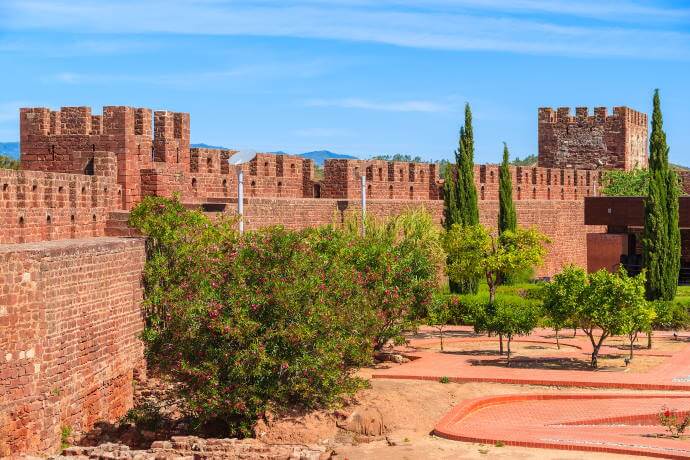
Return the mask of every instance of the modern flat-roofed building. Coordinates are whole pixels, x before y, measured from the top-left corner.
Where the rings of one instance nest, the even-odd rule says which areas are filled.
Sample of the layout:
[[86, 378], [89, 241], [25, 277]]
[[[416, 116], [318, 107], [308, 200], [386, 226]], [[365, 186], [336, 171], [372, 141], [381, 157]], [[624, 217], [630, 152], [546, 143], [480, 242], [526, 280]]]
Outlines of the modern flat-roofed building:
[[[594, 226], [606, 226], [607, 233], [587, 233], [587, 259], [588, 271], [592, 272], [604, 268], [611, 270], [617, 269], [619, 265], [623, 265], [630, 273], [639, 273], [642, 263], [642, 238], [644, 223], [644, 197], [585, 197], [585, 225]], [[680, 284], [690, 284], [690, 196], [681, 196], [679, 206], [679, 223], [681, 231], [681, 246], [682, 250]]]

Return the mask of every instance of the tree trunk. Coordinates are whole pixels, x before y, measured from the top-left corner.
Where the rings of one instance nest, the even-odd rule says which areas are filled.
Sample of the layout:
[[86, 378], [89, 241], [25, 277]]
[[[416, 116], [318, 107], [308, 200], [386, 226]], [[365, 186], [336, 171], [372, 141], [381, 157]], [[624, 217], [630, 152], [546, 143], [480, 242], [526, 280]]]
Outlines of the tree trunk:
[[573, 328], [573, 337], [575, 337], [577, 333], [577, 328], [575, 325]]
[[499, 338], [499, 354], [502, 355], [504, 354], [503, 343], [503, 336], [502, 334], [498, 334]]
[[629, 357], [629, 361], [632, 361], [633, 357], [633, 351], [634, 343], [634, 339], [631, 339], [630, 342]]
[[559, 329], [555, 329], [556, 339], [557, 345], [557, 349], [559, 349], [560, 351], [559, 336]]
[[441, 328], [440, 331], [440, 348], [442, 353], [444, 350], [443, 334], [443, 330]]
[[507, 337], [507, 366], [510, 367], [511, 363], [511, 342], [512, 336], [509, 334]]
[[597, 362], [599, 347], [596, 347], [592, 353], [591, 358], [591, 367], [595, 368], [595, 370], [598, 366], [598, 362]]
[[647, 331], [647, 340], [648, 338], [647, 345], [647, 349], [652, 349], [652, 339], [653, 331], [649, 331], [648, 333]]
[[602, 335], [596, 345], [593, 338], [593, 332], [592, 335], [588, 334], [593, 345], [593, 351], [591, 357], [591, 365], [594, 369], [598, 367], [598, 357], [599, 351], [607, 335]]

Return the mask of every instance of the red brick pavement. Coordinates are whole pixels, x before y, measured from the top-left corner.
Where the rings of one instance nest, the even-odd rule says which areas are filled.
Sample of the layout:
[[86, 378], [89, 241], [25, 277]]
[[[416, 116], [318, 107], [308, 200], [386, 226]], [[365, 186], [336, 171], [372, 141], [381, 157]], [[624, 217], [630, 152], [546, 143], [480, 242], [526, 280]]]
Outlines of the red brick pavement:
[[[499, 442], [509, 445], [567, 450], [592, 451], [677, 459], [690, 459], [690, 441], [656, 436], [665, 432], [656, 419], [662, 406], [688, 413], [690, 409], [690, 393], [675, 391], [669, 394], [598, 394], [594, 393], [529, 395], [521, 394], [480, 398], [466, 401], [457, 406], [436, 425], [434, 433], [447, 439], [493, 444]], [[444, 376], [455, 382], [488, 382], [558, 386], [638, 389], [643, 390], [690, 390], [690, 343], [675, 352], [653, 350], [637, 350], [636, 354], [667, 358], [663, 363], [644, 372], [609, 372], [586, 370], [563, 370], [532, 368], [509, 368], [499, 364], [480, 362], [497, 359], [490, 354], [423, 351], [418, 349], [434, 345], [439, 339], [423, 335], [432, 331], [422, 329], [422, 338], [412, 339], [407, 352], [414, 360], [401, 366], [375, 371], [373, 378], [437, 380]], [[584, 336], [563, 339], [563, 350], [544, 349], [539, 358], [569, 357], [588, 361], [592, 346]], [[472, 335], [470, 328], [452, 328], [453, 338], [446, 338], [445, 344], [492, 341], [497, 344], [497, 339]], [[549, 330], [538, 330], [531, 336], [516, 341], [554, 344]], [[623, 350], [605, 345], [600, 353], [626, 354]], [[670, 333], [656, 333], [655, 337], [668, 337]]]
[[[690, 342], [685, 347], [674, 353], [651, 350], [637, 350], [635, 354], [668, 357], [663, 363], [645, 372], [634, 373], [581, 370], [510, 368], [500, 365], [477, 365], [479, 361], [495, 360], [497, 356], [427, 351], [412, 351], [408, 353], [414, 360], [402, 366], [386, 369], [378, 370], [373, 374], [373, 378], [436, 380], [442, 377], [448, 377], [451, 382], [490, 382], [516, 384], [547, 385], [648, 390], [690, 390]], [[575, 357], [587, 361], [591, 352], [591, 346], [588, 340], [580, 335], [575, 338], [564, 339], [562, 346], [570, 348], [568, 350], [554, 351], [545, 350], [543, 355], [547, 358], [562, 357]], [[554, 343], [547, 339], [549, 332], [542, 330], [529, 337], [516, 339], [515, 342], [525, 341]], [[446, 344], [457, 342], [472, 342], [490, 340], [497, 344], [497, 338], [477, 337], [445, 339]], [[419, 339], [411, 341], [410, 346], [415, 347], [427, 345], [439, 339]], [[624, 355], [624, 350], [603, 346], [600, 354], [614, 353]], [[456, 332], [470, 333], [468, 328], [455, 328]], [[656, 333], [657, 337], [668, 336], [668, 333]]]
[[569, 450], [591, 451], [676, 459], [690, 459], [690, 441], [656, 436], [665, 432], [656, 420], [656, 415], [663, 405], [686, 412], [690, 410], [690, 395], [639, 395], [631, 394], [601, 395], [583, 394], [563, 395], [551, 394], [546, 395], [514, 395], [481, 398], [467, 401], [457, 406], [438, 423], [434, 430], [435, 435], [454, 440], [492, 444], [499, 442], [508, 445]]

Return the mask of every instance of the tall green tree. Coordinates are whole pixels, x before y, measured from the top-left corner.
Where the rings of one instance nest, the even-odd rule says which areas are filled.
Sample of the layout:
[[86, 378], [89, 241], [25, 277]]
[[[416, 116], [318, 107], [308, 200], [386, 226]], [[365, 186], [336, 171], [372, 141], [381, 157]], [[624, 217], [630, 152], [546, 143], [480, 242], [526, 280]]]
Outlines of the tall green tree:
[[504, 143], [503, 160], [499, 170], [499, 205], [498, 228], [499, 233], [509, 230], [514, 232], [517, 227], [517, 219], [515, 207], [513, 200], [512, 187], [512, 180], [509, 162], [509, 151], [506, 143]]
[[457, 168], [453, 165], [449, 165], [445, 168], [444, 175], [444, 228], [449, 229], [454, 223], [458, 223], [460, 220], [459, 212], [457, 206]]
[[653, 102], [652, 131], [650, 138], [649, 181], [648, 193], [645, 202], [645, 222], [643, 240], [643, 260], [647, 275], [646, 294], [648, 300], [673, 300], [676, 294], [681, 256], [679, 218], [679, 197], [680, 193], [677, 175], [669, 166], [668, 157], [669, 151], [664, 130], [658, 88], [654, 94]]
[[[455, 224], [462, 226], [473, 226], [479, 224], [479, 215], [476, 186], [474, 180], [474, 146], [471, 107], [466, 103], [464, 124], [460, 130], [458, 147], [455, 153], [456, 166], [450, 165], [446, 168], [444, 190], [445, 210], [444, 208], [445, 225], [448, 230]], [[458, 280], [449, 280], [451, 292], [464, 293], [478, 293], [480, 279], [475, 276]]]
[[464, 125], [460, 131], [459, 145], [456, 154], [456, 161], [458, 169], [457, 180], [457, 207], [459, 211], [461, 222], [456, 222], [462, 225], [477, 225], [479, 222], [479, 215], [476, 186], [474, 180], [474, 145], [471, 108], [468, 103], [465, 106], [465, 118]]

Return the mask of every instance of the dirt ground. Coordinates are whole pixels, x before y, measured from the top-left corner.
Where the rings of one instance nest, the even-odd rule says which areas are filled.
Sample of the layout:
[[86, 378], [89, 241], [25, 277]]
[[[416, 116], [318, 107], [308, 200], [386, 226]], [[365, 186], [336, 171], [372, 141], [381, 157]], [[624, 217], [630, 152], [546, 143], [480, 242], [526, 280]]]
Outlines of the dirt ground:
[[[281, 418], [271, 422], [261, 439], [269, 443], [296, 442], [324, 444], [333, 449], [337, 460], [378, 459], [382, 460], [455, 459], [555, 459], [571, 460], [580, 459], [585, 455], [589, 460], [639, 458], [619, 455], [573, 452], [505, 446], [501, 447], [451, 441], [431, 435], [434, 426], [450, 409], [465, 399], [494, 395], [518, 393], [569, 393], [589, 391], [585, 389], [485, 383], [471, 383], [461, 384], [424, 381], [371, 379], [371, 388], [360, 391], [351, 405], [344, 407], [342, 412], [350, 412], [359, 408], [375, 409], [382, 414], [386, 430], [385, 435], [369, 437], [354, 435], [336, 427], [337, 416], [329, 412], [312, 413], [306, 417]], [[359, 374], [367, 378], [373, 370], [363, 369]]]

